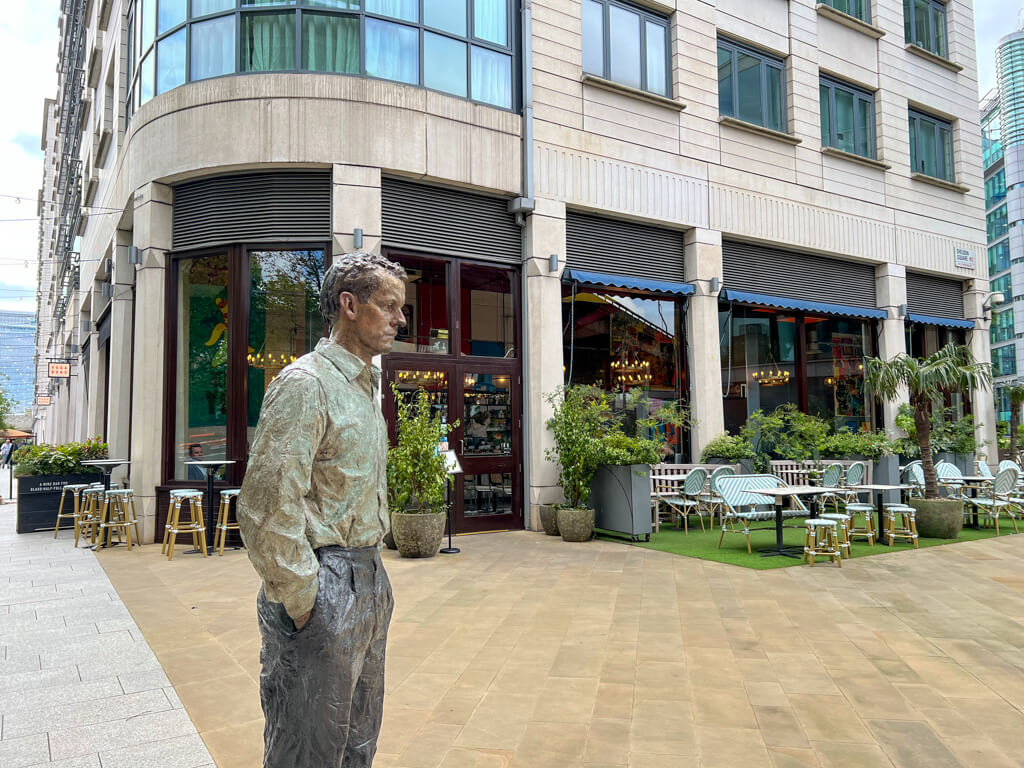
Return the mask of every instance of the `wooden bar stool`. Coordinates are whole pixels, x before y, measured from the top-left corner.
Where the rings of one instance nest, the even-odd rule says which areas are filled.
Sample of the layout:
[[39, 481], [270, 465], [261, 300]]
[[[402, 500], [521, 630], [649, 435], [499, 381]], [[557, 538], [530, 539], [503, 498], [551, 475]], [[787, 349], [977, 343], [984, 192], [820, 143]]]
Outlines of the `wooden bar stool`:
[[[194, 548], [200, 550], [205, 558], [207, 554], [205, 528], [203, 521], [203, 492], [199, 490], [183, 489], [170, 491], [170, 504], [163, 543], [162, 552], [167, 554], [169, 560], [173, 559], [174, 548], [177, 535], [184, 533], [191, 534]], [[181, 508], [187, 501], [189, 518], [186, 522], [181, 520]]]
[[838, 513], [828, 513], [818, 516], [822, 519], [827, 520], [834, 520], [837, 524], [837, 539], [838, 547], [843, 557], [849, 559], [851, 555], [851, 544], [850, 531], [852, 527], [852, 514]]
[[837, 539], [837, 521], [820, 518], [811, 518], [806, 521], [806, 529], [804, 551], [804, 560], [814, 566], [815, 556], [828, 557], [840, 567], [842, 558]]
[[[63, 487], [57, 515], [56, 524], [54, 532], [54, 538], [56, 538], [59, 531], [60, 525], [62, 519], [71, 519], [73, 525], [75, 545], [77, 547], [80, 532], [79, 523], [81, 495], [81, 491], [89, 487], [89, 484], [70, 484]], [[73, 509], [68, 513], [63, 513], [64, 502], [70, 492], [73, 499]]]
[[111, 545], [112, 536], [116, 531], [119, 543], [127, 543], [130, 549], [132, 545], [132, 531], [134, 527], [136, 543], [141, 544], [132, 489], [115, 489], [107, 492], [105, 502], [106, 517], [100, 524], [99, 546], [104, 544], [104, 530], [106, 534], [106, 545]]
[[104, 487], [100, 484], [93, 484], [81, 490], [81, 509], [79, 519], [80, 534], [83, 539], [87, 537], [89, 545], [95, 545], [102, 521], [104, 501]]
[[230, 510], [231, 500], [237, 498], [241, 489], [228, 489], [220, 491], [220, 501], [216, 526], [214, 542], [214, 549], [218, 550], [219, 556], [223, 556], [226, 539], [228, 530], [239, 530], [239, 526], [237, 522], [230, 522]]
[[890, 546], [894, 544], [897, 538], [903, 539], [912, 543], [914, 548], [919, 548], [918, 535], [916, 525], [916, 509], [908, 505], [898, 504], [889, 504], [884, 506], [884, 518], [885, 530], [882, 536], [887, 536]]

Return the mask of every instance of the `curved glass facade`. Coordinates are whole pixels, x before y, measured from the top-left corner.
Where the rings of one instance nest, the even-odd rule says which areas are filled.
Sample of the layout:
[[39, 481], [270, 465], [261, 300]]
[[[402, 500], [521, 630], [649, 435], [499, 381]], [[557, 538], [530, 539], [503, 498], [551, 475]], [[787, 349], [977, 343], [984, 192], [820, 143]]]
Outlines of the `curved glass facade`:
[[515, 27], [510, 0], [134, 0], [128, 11], [129, 49], [128, 116], [152, 97], [188, 82], [237, 73], [274, 72], [322, 72], [373, 77], [420, 86], [510, 110], [516, 105]]
[[997, 49], [997, 75], [1001, 106], [1000, 110], [1002, 142], [1004, 148], [1024, 143], [1024, 32], [1016, 32], [1003, 39]]

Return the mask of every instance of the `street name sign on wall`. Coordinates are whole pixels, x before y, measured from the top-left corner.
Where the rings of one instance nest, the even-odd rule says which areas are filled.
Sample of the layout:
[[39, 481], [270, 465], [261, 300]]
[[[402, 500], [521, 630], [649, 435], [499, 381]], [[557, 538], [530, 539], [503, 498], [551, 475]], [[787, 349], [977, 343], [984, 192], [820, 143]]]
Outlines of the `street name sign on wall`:
[[972, 250], [956, 247], [955, 250], [955, 266], [958, 268], [970, 269], [972, 270], [976, 268], [975, 252]]

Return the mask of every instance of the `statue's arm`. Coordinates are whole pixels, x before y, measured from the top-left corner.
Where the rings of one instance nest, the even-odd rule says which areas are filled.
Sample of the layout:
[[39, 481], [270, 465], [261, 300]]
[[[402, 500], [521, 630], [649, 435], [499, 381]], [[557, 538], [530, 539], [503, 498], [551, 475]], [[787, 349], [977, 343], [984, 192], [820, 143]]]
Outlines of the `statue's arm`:
[[251, 450], [246, 475], [238, 501], [238, 522], [252, 564], [263, 580], [268, 600], [282, 603], [292, 620], [299, 619], [312, 610], [318, 589], [318, 561], [305, 533], [305, 512], [303, 500], [309, 493], [313, 463], [327, 424], [326, 399], [319, 381], [307, 372], [293, 369], [278, 377], [267, 390]]

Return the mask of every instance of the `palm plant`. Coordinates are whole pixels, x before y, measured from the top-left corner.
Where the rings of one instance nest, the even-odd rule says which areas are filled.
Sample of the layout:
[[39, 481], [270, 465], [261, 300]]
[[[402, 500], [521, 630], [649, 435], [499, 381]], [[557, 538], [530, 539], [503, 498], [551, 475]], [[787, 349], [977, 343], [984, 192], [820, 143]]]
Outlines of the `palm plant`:
[[1014, 383], [1005, 388], [1010, 404], [1010, 456], [1015, 462], [1018, 458], [1018, 430], [1020, 422], [1020, 410], [1022, 405], [1024, 405], [1024, 383]]
[[873, 358], [866, 358], [865, 384], [872, 393], [888, 401], [900, 400], [906, 390], [909, 395], [925, 481], [925, 499], [940, 499], [931, 446], [931, 419], [934, 403], [947, 393], [958, 392], [965, 393], [971, 390], [987, 387], [991, 384], [990, 364], [977, 362], [966, 345], [947, 345], [927, 358], [919, 359], [903, 354], [889, 361]]

